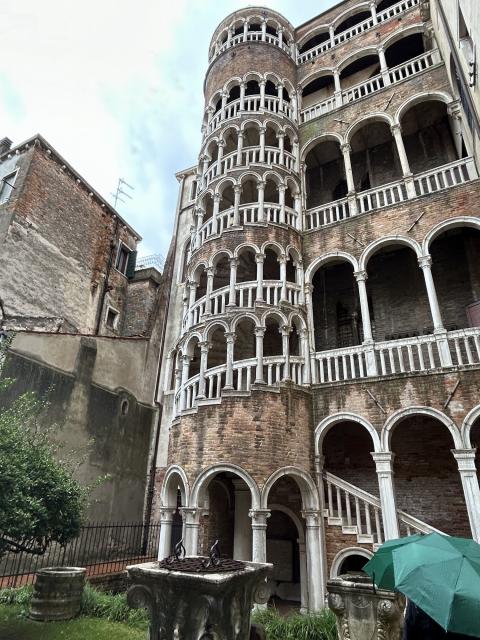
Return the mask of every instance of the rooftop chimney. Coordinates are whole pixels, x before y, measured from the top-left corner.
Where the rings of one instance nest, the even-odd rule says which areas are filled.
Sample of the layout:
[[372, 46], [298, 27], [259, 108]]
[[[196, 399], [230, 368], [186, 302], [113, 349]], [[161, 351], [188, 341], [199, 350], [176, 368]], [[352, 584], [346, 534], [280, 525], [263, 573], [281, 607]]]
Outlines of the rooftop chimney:
[[10, 150], [12, 143], [12, 141], [7, 137], [3, 137], [5, 138], [0, 139], [0, 155], [2, 155]]

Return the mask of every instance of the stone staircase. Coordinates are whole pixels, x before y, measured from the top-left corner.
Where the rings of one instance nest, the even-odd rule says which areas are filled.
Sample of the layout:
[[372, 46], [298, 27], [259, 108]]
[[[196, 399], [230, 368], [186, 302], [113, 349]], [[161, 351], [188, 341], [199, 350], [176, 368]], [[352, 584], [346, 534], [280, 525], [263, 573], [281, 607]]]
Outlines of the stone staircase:
[[[328, 472], [324, 472], [325, 501], [324, 516], [328, 525], [340, 527], [343, 534], [355, 536], [358, 544], [369, 545], [374, 552], [383, 543], [384, 539], [381, 505], [379, 498]], [[437, 529], [413, 516], [397, 509], [398, 522], [401, 536], [406, 536], [418, 533], [428, 534], [433, 532], [442, 533]]]

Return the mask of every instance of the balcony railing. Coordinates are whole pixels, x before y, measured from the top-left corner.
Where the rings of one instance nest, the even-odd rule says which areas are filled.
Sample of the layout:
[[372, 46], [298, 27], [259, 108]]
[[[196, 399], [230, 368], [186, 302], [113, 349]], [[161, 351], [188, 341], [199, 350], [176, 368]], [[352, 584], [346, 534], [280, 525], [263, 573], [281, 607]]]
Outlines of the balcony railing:
[[279, 37], [272, 34], [266, 33], [264, 38], [262, 31], [246, 31], [248, 32], [238, 34], [234, 36], [228, 42], [228, 40], [218, 47], [218, 49], [211, 57], [209, 61], [211, 62], [219, 55], [228, 49], [244, 42], [265, 42], [277, 46], [290, 55], [292, 55], [291, 47], [284, 42], [280, 43]]
[[439, 50], [435, 49], [410, 60], [389, 70], [386, 76], [388, 78], [387, 82], [383, 74], [379, 74], [353, 86], [341, 92], [338, 100], [334, 95], [301, 111], [300, 118], [301, 123], [307, 122], [315, 118], [330, 112], [340, 107], [356, 101], [366, 96], [374, 93], [384, 88], [395, 84], [424, 71], [441, 62], [441, 58]]
[[[437, 370], [442, 368], [439, 341], [445, 340], [443, 336], [425, 335], [398, 340], [375, 342], [372, 348], [362, 345], [320, 352], [315, 355], [317, 379], [319, 383], [327, 383], [359, 379], [368, 377], [368, 358], [372, 356], [377, 376], [390, 375]], [[448, 332], [446, 338], [451, 358], [451, 366], [480, 365], [480, 328], [475, 327]]]
[[[257, 282], [251, 282], [237, 283], [235, 286], [235, 304], [237, 308], [253, 309], [256, 299], [258, 287]], [[262, 290], [262, 299], [259, 303], [277, 306], [280, 301], [282, 286], [282, 282], [277, 280], [264, 280]], [[210, 313], [216, 316], [220, 314], [226, 313], [229, 300], [229, 295], [230, 287], [226, 286], [213, 291], [210, 297]], [[205, 315], [206, 305], [206, 296], [202, 296], [194, 304], [185, 315], [183, 319], [183, 328], [185, 331], [188, 326], [189, 314], [191, 319], [191, 327], [203, 321]], [[291, 282], [286, 282], [286, 299], [289, 304], [296, 306], [300, 304], [301, 286]]]
[[253, 164], [266, 164], [270, 166], [275, 165], [281, 166], [290, 171], [295, 170], [295, 158], [291, 152], [283, 151], [276, 147], [266, 146], [264, 150], [264, 157], [261, 161], [261, 146], [243, 148], [240, 153], [236, 151], [231, 152], [223, 157], [220, 163], [216, 161], [212, 163], [206, 172], [204, 178], [204, 187], [207, 187], [214, 179], [227, 173], [227, 172], [240, 167], [245, 168]]
[[[430, 194], [441, 190], [460, 185], [478, 178], [478, 173], [472, 157], [467, 157], [420, 174], [413, 175], [414, 193], [411, 197], [418, 197]], [[365, 213], [377, 209], [391, 206], [409, 199], [405, 178], [404, 179], [358, 193], [352, 197], [357, 213]], [[347, 219], [352, 216], [352, 208], [348, 197], [340, 200], [324, 204], [319, 207], [309, 209], [305, 212], [306, 230], [317, 229], [332, 223]]]
[[[298, 384], [302, 383], [303, 379], [304, 359], [299, 356], [290, 356], [289, 361], [289, 371], [285, 371], [285, 358], [281, 356], [263, 357], [263, 372], [265, 383], [271, 386], [278, 384], [284, 379], [289, 379]], [[256, 358], [233, 362], [233, 388], [237, 391], [250, 391], [255, 378], [257, 362]], [[205, 373], [205, 397], [209, 400], [220, 399], [222, 390], [225, 385], [226, 371], [226, 364], [208, 369]], [[184, 389], [185, 398], [184, 405], [185, 410], [194, 408], [197, 402], [200, 376], [197, 375], [189, 379]], [[181, 390], [176, 395], [176, 403], [178, 412]]]
[[208, 135], [215, 130], [224, 122], [237, 117], [245, 113], [272, 113], [294, 119], [293, 108], [290, 102], [284, 100], [280, 103], [279, 97], [265, 95], [264, 107], [261, 106], [261, 96], [257, 94], [252, 96], [245, 96], [244, 101], [243, 109], [241, 109], [241, 98], [237, 99], [227, 104], [224, 109], [224, 116], [222, 119], [222, 109], [215, 114], [207, 125], [205, 135]]
[[375, 22], [373, 16], [334, 36], [333, 40], [328, 40], [303, 53], [299, 54], [297, 60], [297, 64], [302, 64], [315, 58], [319, 55], [340, 44], [342, 44], [348, 40], [374, 27], [381, 23], [393, 18], [418, 5], [421, 0], [403, 0], [396, 4], [377, 14], [377, 21]]

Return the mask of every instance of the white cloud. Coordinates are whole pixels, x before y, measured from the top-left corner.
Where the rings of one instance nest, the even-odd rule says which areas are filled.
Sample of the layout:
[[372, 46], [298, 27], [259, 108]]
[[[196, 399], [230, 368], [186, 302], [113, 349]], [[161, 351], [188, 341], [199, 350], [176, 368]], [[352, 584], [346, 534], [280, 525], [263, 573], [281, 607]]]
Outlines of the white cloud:
[[[42, 133], [91, 184], [107, 198], [121, 176], [135, 186], [134, 199], [118, 206], [119, 211], [144, 237], [142, 253], [167, 252], [177, 197], [177, 184], [173, 173], [195, 163], [200, 141], [200, 129], [203, 105], [202, 89], [210, 37], [217, 24], [229, 13], [246, 5], [232, 0], [219, 3], [212, 0], [135, 0], [84, 0], [80, 3], [69, 0], [23, 0], [3, 4], [0, 31], [2, 54], [0, 65], [0, 116], [3, 126], [0, 136], [8, 135], [16, 144], [38, 132]], [[292, 0], [267, 0], [264, 4], [281, 12], [296, 25], [331, 5], [334, 1], [296, 3]]]

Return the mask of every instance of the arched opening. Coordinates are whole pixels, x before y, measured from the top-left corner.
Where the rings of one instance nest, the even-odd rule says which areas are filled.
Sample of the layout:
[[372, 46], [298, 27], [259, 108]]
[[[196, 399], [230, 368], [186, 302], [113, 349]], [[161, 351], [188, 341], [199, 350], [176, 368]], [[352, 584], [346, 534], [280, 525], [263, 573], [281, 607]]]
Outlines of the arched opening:
[[259, 84], [257, 80], [250, 80], [246, 82], [245, 92], [245, 96], [261, 95], [260, 94], [260, 88]]
[[366, 121], [356, 132], [351, 139], [352, 154], [351, 158], [355, 189], [360, 192], [392, 182], [402, 178], [402, 169], [396, 148], [389, 125], [384, 121]]
[[396, 244], [392, 244], [383, 247], [370, 258], [367, 265], [368, 279], [366, 284], [371, 302], [371, 319], [373, 336], [377, 341], [392, 340], [433, 333], [432, 318], [424, 278], [418, 263], [417, 256], [412, 248]]
[[386, 48], [385, 53], [385, 58], [389, 69], [391, 69], [421, 55], [426, 51], [423, 34], [419, 33], [415, 33], [396, 41]]
[[480, 229], [465, 227], [457, 227], [446, 230], [437, 236], [430, 246], [430, 253], [432, 257], [432, 272], [444, 326], [449, 330], [480, 326], [480, 264], [478, 258], [480, 254]]
[[272, 179], [267, 179], [265, 183], [264, 200], [265, 203], [269, 203], [278, 204], [279, 202], [279, 194], [276, 181], [275, 183]]
[[268, 34], [276, 37], [278, 33], [277, 30], [276, 25], [267, 21], [266, 29], [266, 33]]
[[291, 330], [289, 334], [289, 352], [290, 356], [301, 356], [301, 342], [300, 333], [302, 329], [302, 325], [299, 318], [294, 317], [292, 321]]
[[381, 12], [398, 3], [398, 0], [382, 0], [377, 4], [376, 11], [378, 15]]
[[256, 281], [256, 277], [257, 269], [255, 259], [255, 250], [250, 247], [244, 247], [238, 252], [237, 275], [236, 279], [237, 283], [250, 282]]
[[304, 53], [320, 45], [325, 42], [329, 41], [330, 39], [329, 31], [328, 30], [316, 34], [310, 38], [303, 44], [301, 46], [299, 50], [299, 54]]
[[249, 22], [248, 29], [249, 32], [252, 32], [261, 33], [262, 30], [261, 25], [259, 21], [254, 19], [252, 22]]
[[306, 157], [306, 179], [307, 201], [307, 210], [335, 200], [339, 194], [342, 198], [347, 193], [344, 161], [338, 140], [325, 140], [314, 146], [308, 153]]
[[292, 153], [293, 147], [293, 138], [292, 134], [287, 131], [285, 136], [284, 139], [284, 150], [287, 152]]
[[228, 92], [227, 104], [229, 104], [236, 100], [240, 99], [240, 86], [238, 85], [234, 85], [236, 86], [231, 87], [229, 93]]
[[361, 11], [350, 16], [345, 19], [336, 27], [335, 31], [335, 35], [341, 33], [370, 18], [371, 18], [371, 13], [367, 10], [361, 10]]
[[204, 265], [200, 265], [196, 270], [194, 276], [194, 281], [199, 284], [196, 288], [195, 302], [204, 296], [205, 296], [207, 287], [207, 282], [208, 278], [206, 269]]
[[470, 440], [472, 448], [476, 449], [475, 463], [477, 471], [477, 475], [480, 479], [480, 418], [477, 419], [472, 426], [470, 432]]
[[317, 270], [312, 280], [313, 288], [312, 300], [313, 306], [315, 342], [316, 351], [322, 351], [361, 344], [363, 340], [363, 331], [357, 285], [353, 273], [353, 267], [349, 262], [337, 261], [328, 263]]
[[164, 495], [163, 502], [163, 506], [175, 509], [173, 515], [169, 548], [165, 551], [167, 556], [171, 553], [175, 546], [183, 537], [183, 521], [181, 513], [181, 509], [185, 504], [186, 490], [182, 476], [176, 471], [170, 473], [167, 479], [167, 483], [162, 492]]
[[266, 96], [277, 97], [277, 90], [275, 85], [271, 80], [267, 80], [265, 87], [265, 94]]
[[410, 168], [413, 173], [420, 173], [449, 163], [468, 155], [461, 136], [459, 140], [454, 139], [447, 110], [446, 104], [437, 100], [428, 100], [414, 105], [404, 113], [401, 119], [402, 134]]
[[467, 537], [471, 535], [463, 491], [457, 464], [451, 452], [455, 445], [451, 434], [445, 425], [431, 416], [418, 414], [404, 418], [394, 427], [390, 449], [395, 453], [394, 466], [394, 479], [397, 508], [428, 523], [446, 534]]
[[257, 182], [254, 178], [250, 177], [242, 181], [242, 188], [240, 200], [240, 205], [247, 204], [255, 203], [258, 201], [257, 186]]
[[333, 97], [335, 92], [335, 86], [333, 74], [325, 74], [311, 81], [303, 88], [302, 95], [302, 108], [304, 109]]
[[274, 567], [273, 572], [269, 580], [269, 586], [271, 590], [271, 603], [277, 605], [284, 605], [289, 603], [295, 607], [301, 606], [306, 607], [306, 594], [307, 590], [306, 579], [306, 558], [304, 526], [301, 515], [303, 506], [301, 493], [297, 483], [291, 476], [283, 476], [272, 486], [268, 498], [268, 506], [271, 510], [271, 515], [267, 520], [267, 562], [273, 563]]
[[224, 144], [223, 155], [224, 156], [237, 151], [238, 141], [238, 133], [236, 129], [232, 127], [226, 130], [223, 135]]
[[380, 70], [380, 64], [378, 54], [372, 54], [356, 59], [345, 67], [344, 67], [340, 74], [341, 85], [344, 90], [367, 80], [379, 74]]
[[265, 257], [263, 269], [264, 280], [280, 280], [280, 264], [278, 260], [278, 253], [270, 248], [266, 248], [264, 252]]
[[256, 353], [255, 336], [255, 323], [252, 318], [243, 318], [237, 323], [235, 328], [236, 338], [234, 346], [234, 362], [255, 358]]
[[258, 123], [251, 122], [246, 124], [243, 130], [244, 137], [243, 142], [243, 148], [254, 147], [258, 147], [260, 144], [260, 137]]
[[290, 251], [287, 256], [286, 269], [286, 278], [287, 282], [297, 283], [297, 261], [295, 255], [294, 257]]
[[277, 134], [274, 128], [272, 127], [267, 125], [266, 127], [265, 136], [265, 143], [266, 147], [269, 147], [278, 148], [278, 141]]
[[363, 569], [365, 565], [368, 561], [368, 558], [363, 555], [356, 553], [351, 553], [346, 556], [342, 561], [339, 567], [337, 575], [356, 575], [364, 573]]
[[218, 143], [216, 140], [212, 140], [208, 145], [206, 149], [206, 154], [208, 158], [209, 159], [208, 164], [209, 167], [217, 161], [218, 157]]
[[221, 198], [219, 206], [219, 212], [225, 211], [233, 207], [234, 203], [234, 190], [233, 186], [229, 181], [224, 187], [221, 192]]
[[217, 326], [210, 332], [209, 337], [210, 347], [207, 359], [207, 369], [209, 369], [226, 364], [226, 345], [225, 330], [223, 326]]
[[216, 258], [216, 259], [212, 290], [214, 291], [221, 288], [228, 286], [230, 281], [230, 259], [228, 255], [224, 254]]
[[264, 335], [263, 346], [264, 357], [283, 356], [283, 348], [281, 323], [281, 319], [274, 315], [269, 315], [265, 321], [266, 330]]
[[213, 214], [213, 208], [214, 204], [213, 199], [211, 193], [207, 192], [204, 197], [202, 201], [202, 206], [204, 213], [203, 222], [205, 222], [211, 218]]
[[202, 555], [208, 555], [210, 549], [217, 539], [219, 543], [221, 556], [247, 561], [251, 560], [252, 548], [251, 522], [248, 513], [252, 506], [252, 498], [250, 489], [244, 480], [231, 471], [219, 473], [210, 480], [207, 486], [202, 489], [200, 496], [202, 505], [208, 505], [207, 514], [201, 518], [202, 539], [201, 550]]
[[187, 355], [190, 357], [189, 372], [189, 379], [199, 374], [200, 370], [201, 352], [200, 343], [197, 337], [194, 337], [189, 343], [187, 351]]

